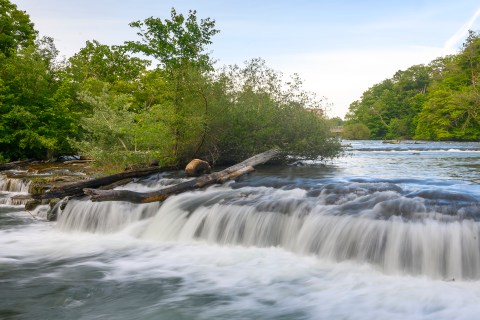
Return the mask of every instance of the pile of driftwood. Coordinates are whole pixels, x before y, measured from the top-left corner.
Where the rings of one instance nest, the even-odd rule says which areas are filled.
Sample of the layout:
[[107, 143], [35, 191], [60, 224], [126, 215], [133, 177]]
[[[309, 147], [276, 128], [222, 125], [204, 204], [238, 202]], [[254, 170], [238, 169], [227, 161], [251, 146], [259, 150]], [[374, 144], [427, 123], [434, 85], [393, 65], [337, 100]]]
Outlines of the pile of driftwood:
[[157, 167], [125, 172], [96, 179], [88, 180], [58, 188], [54, 188], [44, 193], [30, 195], [34, 200], [43, 200], [88, 195], [92, 201], [125, 201], [135, 203], [146, 203], [166, 200], [170, 196], [191, 190], [202, 188], [213, 184], [220, 183], [233, 179], [254, 171], [254, 166], [264, 163], [279, 155], [280, 150], [276, 149], [272, 149], [247, 159], [242, 162], [227, 168], [221, 171], [208, 174], [202, 176], [188, 181], [151, 192], [137, 192], [126, 190], [112, 190], [114, 187], [125, 184], [131, 181], [135, 178], [139, 178], [151, 175], [165, 170], [166, 169]]

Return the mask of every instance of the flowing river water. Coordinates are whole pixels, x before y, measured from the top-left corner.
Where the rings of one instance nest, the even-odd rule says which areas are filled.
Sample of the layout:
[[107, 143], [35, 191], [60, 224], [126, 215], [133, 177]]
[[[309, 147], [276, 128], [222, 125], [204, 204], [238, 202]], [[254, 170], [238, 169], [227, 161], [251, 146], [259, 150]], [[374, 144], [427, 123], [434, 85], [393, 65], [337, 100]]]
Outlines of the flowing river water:
[[[478, 319], [480, 310], [480, 143], [413, 143], [386, 144], [376, 141], [348, 141], [346, 156], [324, 164], [312, 161], [286, 166], [264, 166], [237, 181], [171, 197], [163, 203], [137, 205], [121, 202], [92, 203], [86, 200], [71, 200], [61, 212], [57, 222], [46, 222], [46, 206], [27, 213], [11, 196], [28, 192], [28, 184], [21, 180], [0, 178], [0, 319], [433, 319]], [[152, 190], [184, 180], [179, 174], [159, 174], [121, 188], [140, 191]]]

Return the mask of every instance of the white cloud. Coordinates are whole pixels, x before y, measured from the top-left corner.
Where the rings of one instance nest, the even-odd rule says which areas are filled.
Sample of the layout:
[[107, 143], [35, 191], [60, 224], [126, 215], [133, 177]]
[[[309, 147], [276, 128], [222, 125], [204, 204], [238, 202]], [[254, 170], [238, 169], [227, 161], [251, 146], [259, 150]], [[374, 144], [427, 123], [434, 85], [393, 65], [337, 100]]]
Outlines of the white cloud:
[[480, 7], [468, 21], [457, 30], [453, 36], [448, 39], [445, 43], [444, 48], [444, 54], [451, 54], [456, 48], [456, 44], [457, 46], [460, 41], [464, 40], [468, 32], [468, 30], [472, 29], [476, 21], [480, 16]]

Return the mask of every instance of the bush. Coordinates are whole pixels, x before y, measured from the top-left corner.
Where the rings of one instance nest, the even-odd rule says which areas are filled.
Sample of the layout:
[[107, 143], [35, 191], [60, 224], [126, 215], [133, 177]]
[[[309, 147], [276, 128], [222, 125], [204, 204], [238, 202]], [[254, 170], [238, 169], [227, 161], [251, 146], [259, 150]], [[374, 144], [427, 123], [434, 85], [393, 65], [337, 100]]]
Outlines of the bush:
[[345, 139], [354, 140], [365, 140], [370, 138], [370, 131], [367, 126], [361, 123], [357, 123], [353, 124], [347, 125], [343, 127], [342, 137]]

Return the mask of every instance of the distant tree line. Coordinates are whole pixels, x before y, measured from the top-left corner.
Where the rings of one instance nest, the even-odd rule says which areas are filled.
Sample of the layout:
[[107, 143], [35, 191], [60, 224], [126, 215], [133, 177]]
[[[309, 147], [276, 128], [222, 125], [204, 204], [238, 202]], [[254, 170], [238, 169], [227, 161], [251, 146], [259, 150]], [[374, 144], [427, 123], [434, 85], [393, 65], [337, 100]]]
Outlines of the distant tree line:
[[[344, 134], [346, 138], [377, 139], [411, 139], [438, 140], [480, 140], [480, 35], [473, 31], [469, 31], [469, 35], [458, 54], [437, 58], [427, 65], [414, 65], [406, 70], [395, 73], [393, 77], [376, 84], [363, 93], [361, 99], [351, 104], [345, 121]], [[358, 134], [361, 129], [363, 134]]]
[[234, 65], [216, 69], [207, 49], [213, 36], [219, 32], [210, 18], [198, 19], [195, 10], [184, 15], [171, 10], [169, 19], [149, 18], [129, 24], [137, 31], [139, 39], [111, 47], [92, 39], [78, 52], [67, 60], [59, 58], [52, 37], [39, 38], [27, 13], [20, 10], [8, 0], [0, 0], [0, 162], [28, 158], [44, 159], [66, 154], [81, 154], [94, 158], [98, 164], [121, 168], [134, 165], [144, 165], [156, 160], [162, 165], [183, 163], [194, 157], [200, 157], [213, 162], [233, 162], [275, 146], [282, 148], [286, 155], [311, 159], [336, 157], [340, 151], [340, 143], [329, 133], [329, 123], [322, 114], [306, 110], [323, 108], [322, 100], [303, 90], [301, 80], [295, 76], [287, 83], [281, 74], [267, 67], [263, 59], [253, 59], [240, 66]]

